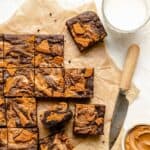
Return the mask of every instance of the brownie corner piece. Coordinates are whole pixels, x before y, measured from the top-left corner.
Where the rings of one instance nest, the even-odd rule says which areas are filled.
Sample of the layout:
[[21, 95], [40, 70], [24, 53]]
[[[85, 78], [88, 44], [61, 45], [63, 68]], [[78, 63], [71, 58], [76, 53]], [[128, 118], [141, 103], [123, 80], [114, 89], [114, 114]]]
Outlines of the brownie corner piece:
[[65, 69], [65, 97], [76, 98], [92, 98], [94, 93], [94, 69], [92, 68], [67, 68], [69, 69]]
[[36, 128], [8, 128], [8, 150], [28, 150], [26, 149], [31, 150], [37, 150], [38, 148], [38, 129]]
[[8, 142], [7, 137], [7, 128], [0, 128], [0, 150], [7, 150], [7, 146]]
[[34, 70], [31, 68], [8, 68], [4, 70], [4, 96], [7, 97], [33, 97], [34, 95]]
[[92, 46], [96, 43], [99, 42], [103, 42], [103, 41], [107, 34], [100, 19], [96, 13], [92, 11], [86, 11], [82, 13], [68, 20], [67, 20], [66, 24], [68, 29], [70, 33], [73, 38], [74, 41], [81, 52], [88, 48]]
[[0, 127], [5, 127], [6, 125], [6, 106], [5, 99], [2, 97], [0, 97]]
[[34, 46], [35, 36], [31, 34], [4, 34], [4, 61], [6, 65], [7, 63], [7, 68], [18, 67], [34, 67]]
[[38, 97], [63, 97], [64, 93], [64, 69], [62, 68], [36, 68], [35, 71], [35, 96]]
[[64, 36], [62, 35], [37, 35], [35, 39], [35, 67], [57, 67], [55, 68], [63, 67], [64, 65]]
[[8, 98], [6, 99], [7, 111], [7, 127], [10, 128], [21, 128], [19, 127], [25, 128], [29, 127], [28, 128], [32, 127], [32, 128], [37, 126], [37, 120], [36, 116], [37, 116], [36, 104], [36, 100], [33, 98], [27, 98], [23, 97], [21, 98]]
[[74, 134], [79, 135], [88, 135], [92, 136], [99, 135], [103, 135], [104, 125], [105, 106], [104, 105], [94, 104], [76, 104], [75, 106], [75, 110], [74, 123], [73, 130]]
[[72, 112], [69, 108], [68, 104], [64, 102], [57, 102], [59, 103], [54, 103], [49, 106], [49, 109], [44, 112], [43, 113], [41, 117], [41, 120], [43, 124], [46, 128], [48, 128], [53, 132], [51, 133], [56, 133], [62, 129], [63, 129], [64, 125], [70, 120], [72, 116]]
[[48, 136], [41, 139], [40, 138], [39, 146], [39, 150], [51, 150], [60, 149], [61, 146], [62, 150], [73, 150], [74, 147], [72, 141], [66, 134], [62, 133], [57, 133], [59, 134], [55, 134], [54, 136]]

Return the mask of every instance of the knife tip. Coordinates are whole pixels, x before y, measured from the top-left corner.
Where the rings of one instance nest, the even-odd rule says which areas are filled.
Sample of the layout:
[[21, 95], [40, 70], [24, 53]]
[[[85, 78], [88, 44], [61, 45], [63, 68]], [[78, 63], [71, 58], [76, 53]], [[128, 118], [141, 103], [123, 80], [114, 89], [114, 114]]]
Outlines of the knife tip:
[[110, 141], [109, 144], [109, 150], [111, 150], [114, 143], [114, 141]]

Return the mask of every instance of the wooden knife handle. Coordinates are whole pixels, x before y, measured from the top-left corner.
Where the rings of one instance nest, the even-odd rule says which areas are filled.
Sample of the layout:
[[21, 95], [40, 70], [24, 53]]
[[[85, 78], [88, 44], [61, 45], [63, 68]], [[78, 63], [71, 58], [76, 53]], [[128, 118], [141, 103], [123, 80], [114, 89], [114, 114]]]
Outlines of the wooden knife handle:
[[125, 91], [129, 89], [131, 85], [132, 78], [135, 70], [138, 59], [139, 54], [140, 50], [140, 47], [138, 45], [134, 44], [132, 44], [128, 49], [127, 55], [125, 61], [123, 68], [123, 69], [120, 85], [120, 89], [123, 91]]

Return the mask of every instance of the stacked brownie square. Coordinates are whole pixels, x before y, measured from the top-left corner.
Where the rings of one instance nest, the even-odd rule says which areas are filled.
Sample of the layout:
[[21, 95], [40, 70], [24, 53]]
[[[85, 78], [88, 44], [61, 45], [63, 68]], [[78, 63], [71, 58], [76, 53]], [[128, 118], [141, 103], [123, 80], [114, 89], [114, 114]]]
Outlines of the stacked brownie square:
[[[51, 105], [48, 110], [43, 113], [41, 121], [45, 127], [54, 131], [54, 134], [42, 139], [38, 139], [39, 136], [37, 114], [37, 101], [41, 101], [43, 98], [49, 101], [52, 97], [54, 102], [56, 98], [60, 98], [64, 100], [72, 98], [76, 99], [87, 98], [92, 98], [94, 93], [94, 68], [64, 68], [64, 35], [45, 35], [23, 34], [19, 35], [11, 34], [5, 34], [0, 36], [0, 150], [17, 150], [30, 149], [34, 150], [39, 149], [43, 150], [48, 149], [56, 149], [61, 146], [68, 150], [72, 150], [73, 148], [68, 138], [61, 130], [72, 117], [73, 113], [69, 108], [69, 104], [65, 102], [57, 102]], [[81, 51], [82, 51], [98, 42], [103, 40], [106, 35], [106, 33], [97, 15], [93, 12], [86, 12], [67, 21], [67, 26], [75, 42]], [[99, 135], [103, 134], [105, 106], [96, 104], [76, 104], [75, 109], [73, 133], [77, 135]]]

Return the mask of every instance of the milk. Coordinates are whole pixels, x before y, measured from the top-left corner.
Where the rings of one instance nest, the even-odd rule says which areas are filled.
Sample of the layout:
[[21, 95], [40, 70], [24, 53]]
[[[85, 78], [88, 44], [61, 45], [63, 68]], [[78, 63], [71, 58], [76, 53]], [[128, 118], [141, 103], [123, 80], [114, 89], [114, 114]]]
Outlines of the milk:
[[146, 1], [144, 0], [103, 0], [105, 1], [104, 8], [104, 12], [106, 17], [110, 24], [116, 28], [120, 29], [125, 31], [134, 30], [143, 25], [147, 18], [148, 13], [147, 10]]

